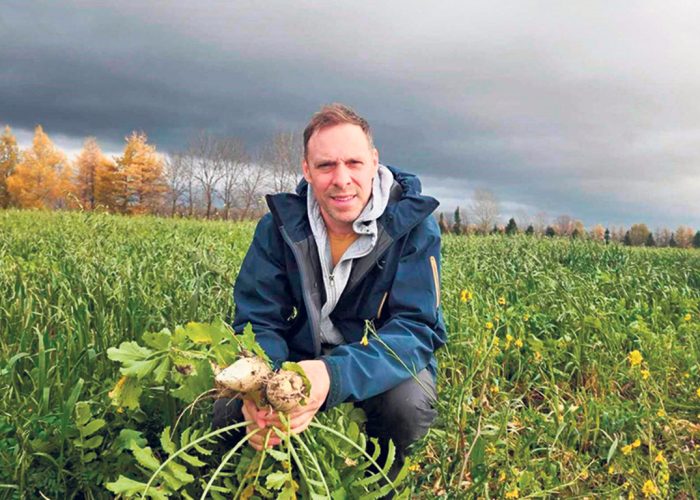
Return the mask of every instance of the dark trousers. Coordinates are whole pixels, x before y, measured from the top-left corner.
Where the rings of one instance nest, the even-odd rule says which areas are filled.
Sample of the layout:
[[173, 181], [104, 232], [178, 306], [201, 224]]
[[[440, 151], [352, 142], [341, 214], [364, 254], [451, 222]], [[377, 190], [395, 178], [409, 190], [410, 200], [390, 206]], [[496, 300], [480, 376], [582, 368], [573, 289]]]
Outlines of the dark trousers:
[[[396, 457], [389, 474], [390, 479], [395, 478], [405, 461], [408, 447], [426, 434], [437, 413], [433, 406], [437, 396], [434, 379], [428, 370], [424, 369], [414, 378], [408, 379], [392, 389], [369, 399], [354, 403], [365, 411], [367, 418], [366, 431], [369, 436], [377, 438], [381, 448], [379, 464], [384, 463], [389, 438], [393, 441], [396, 448]], [[212, 428], [217, 429], [243, 420], [241, 401], [223, 398], [215, 401]], [[237, 441], [244, 435], [238, 432], [234, 437]]]

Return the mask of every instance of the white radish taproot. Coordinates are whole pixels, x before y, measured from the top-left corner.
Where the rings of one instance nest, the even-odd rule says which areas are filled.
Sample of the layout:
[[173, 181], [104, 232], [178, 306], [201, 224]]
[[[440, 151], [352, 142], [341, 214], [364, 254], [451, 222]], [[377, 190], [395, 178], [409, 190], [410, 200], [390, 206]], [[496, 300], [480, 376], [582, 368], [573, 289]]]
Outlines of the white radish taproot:
[[297, 373], [287, 370], [280, 370], [267, 380], [266, 384], [265, 393], [268, 401], [275, 410], [286, 413], [293, 409], [304, 401], [306, 397], [305, 383], [302, 377]]
[[232, 391], [243, 395], [261, 391], [272, 374], [272, 370], [264, 360], [258, 357], [242, 357], [223, 370], [216, 376], [215, 380], [217, 387], [227, 392]]

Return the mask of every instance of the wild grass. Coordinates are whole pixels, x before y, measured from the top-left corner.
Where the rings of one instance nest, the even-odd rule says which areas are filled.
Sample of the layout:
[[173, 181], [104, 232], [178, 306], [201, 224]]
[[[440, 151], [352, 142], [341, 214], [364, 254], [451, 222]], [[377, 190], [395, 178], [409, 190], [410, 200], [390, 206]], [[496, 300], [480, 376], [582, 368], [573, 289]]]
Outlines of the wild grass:
[[[519, 237], [447, 237], [443, 240], [442, 305], [449, 332], [449, 344], [439, 353], [439, 419], [425, 441], [415, 448], [411, 479], [416, 497], [488, 498], [655, 495], [659, 497], [697, 498], [700, 487], [700, 251], [628, 248], [585, 241]], [[230, 318], [233, 311], [231, 287], [253, 233], [254, 224], [116, 217], [102, 214], [0, 211], [0, 385], [0, 497], [109, 497], [101, 484], [130, 467], [120, 454], [129, 438], [109, 431], [124, 417], [109, 405], [107, 394], [118, 378], [117, 366], [106, 358], [106, 350], [125, 340], [138, 339], [143, 332], [188, 322]], [[172, 425], [181, 407], [166, 397], [143, 416], [141, 425], [147, 429]], [[105, 427], [91, 434], [76, 423], [76, 408], [82, 400], [94, 419], [104, 419]], [[103, 437], [87, 445], [91, 435]]]

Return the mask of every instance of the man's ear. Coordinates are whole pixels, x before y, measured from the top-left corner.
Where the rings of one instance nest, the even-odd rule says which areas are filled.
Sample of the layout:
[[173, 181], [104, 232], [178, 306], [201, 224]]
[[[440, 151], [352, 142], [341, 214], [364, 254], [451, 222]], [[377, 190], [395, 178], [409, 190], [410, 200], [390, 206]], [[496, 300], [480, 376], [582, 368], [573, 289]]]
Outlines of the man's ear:
[[375, 148], [374, 147], [372, 152], [373, 158], [373, 160], [375, 171], [376, 172], [378, 168], [379, 160], [378, 150]]
[[307, 163], [306, 159], [302, 159], [302, 170], [303, 176], [306, 181], [310, 183], [309, 167]]

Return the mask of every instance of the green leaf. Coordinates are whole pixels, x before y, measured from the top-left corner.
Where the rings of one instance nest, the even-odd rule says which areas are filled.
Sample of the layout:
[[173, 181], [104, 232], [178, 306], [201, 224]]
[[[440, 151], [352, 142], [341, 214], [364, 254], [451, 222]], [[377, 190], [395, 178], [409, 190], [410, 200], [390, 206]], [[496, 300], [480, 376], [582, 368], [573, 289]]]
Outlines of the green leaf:
[[171, 426], [166, 426], [163, 430], [161, 434], [160, 441], [162, 447], [164, 451], [170, 455], [174, 454], [177, 450], [177, 446], [172, 440], [170, 436]]
[[85, 453], [82, 457], [82, 461], [83, 463], [87, 463], [91, 462], [97, 458], [97, 454], [94, 452], [87, 452], [89, 453]]
[[606, 461], [608, 465], [615, 453], [619, 443], [619, 440], [617, 436], [616, 436], [608, 452], [607, 456], [607, 460]]
[[269, 474], [266, 478], [265, 486], [272, 489], [279, 490], [283, 488], [289, 477], [289, 474], [281, 471], [277, 471]]
[[255, 336], [251, 323], [248, 323], [245, 327], [243, 333], [236, 335], [236, 339], [241, 347], [270, 363], [270, 359], [262, 348], [257, 342]]
[[160, 351], [169, 349], [172, 339], [172, 335], [169, 329], [165, 328], [158, 332], [147, 332], [143, 334], [142, 338], [145, 344], [152, 348]]
[[75, 422], [77, 427], [82, 427], [92, 418], [92, 414], [88, 402], [82, 401], [75, 404]]
[[109, 396], [112, 400], [112, 405], [119, 407], [123, 407], [134, 410], [139, 408], [139, 398], [143, 390], [136, 378], [124, 376], [120, 379], [115, 386], [112, 391], [109, 392]]
[[217, 326], [212, 324], [191, 322], [186, 324], [185, 331], [188, 338], [193, 342], [199, 344], [217, 344], [222, 338], [221, 332]]
[[208, 361], [197, 361], [192, 363], [193, 370], [192, 374], [185, 376], [180, 376], [181, 384], [177, 389], [173, 390], [171, 394], [187, 403], [191, 403], [199, 396], [203, 393], [212, 389], [213, 385], [214, 377], [211, 367]]
[[160, 465], [159, 461], [154, 455], [150, 447], [143, 448], [136, 446], [132, 447], [132, 452], [138, 463], [145, 468], [149, 470], [153, 471], [157, 470]]
[[86, 425], [82, 426], [79, 426], [79, 432], [83, 438], [87, 437], [93, 434], [106, 425], [105, 420], [101, 419], [95, 419], [90, 422]]
[[[146, 487], [146, 483], [139, 482], [123, 476], [121, 474], [115, 482], [104, 483], [107, 489], [116, 495], [122, 495], [126, 497], [133, 497], [143, 492]], [[157, 500], [166, 500], [167, 496], [154, 487], [151, 487], [146, 494], [147, 496]]]
[[167, 472], [162, 473], [167, 484], [175, 490], [180, 489], [183, 485], [191, 483], [195, 481], [195, 477], [188, 473], [186, 468], [184, 465], [171, 461], [165, 468]]
[[145, 359], [153, 353], [153, 351], [147, 348], [141, 346], [137, 343], [133, 341], [126, 342], [122, 342], [118, 348], [109, 348], [107, 352], [109, 360], [125, 363], [133, 363], [133, 362]]
[[153, 372], [154, 380], [157, 383], [163, 383], [167, 377], [169, 373], [170, 365], [170, 361], [169, 357], [164, 357], [160, 364], [158, 366]]
[[288, 454], [275, 449], [270, 448], [272, 449], [266, 450], [266, 454], [270, 456], [275, 460], [279, 462], [284, 462], [289, 460], [289, 456]]
[[147, 440], [142, 437], [142, 432], [131, 429], [122, 429], [115, 441], [116, 448], [120, 451], [127, 450], [131, 450], [134, 446], [143, 447], [147, 445]]
[[135, 377], [141, 379], [153, 372], [157, 366], [160, 360], [157, 358], [148, 360], [124, 362], [124, 366], [120, 370], [121, 374], [126, 376]]
[[86, 441], [81, 446], [87, 449], [94, 449], [98, 447], [103, 443], [104, 437], [101, 435], [96, 435]]

